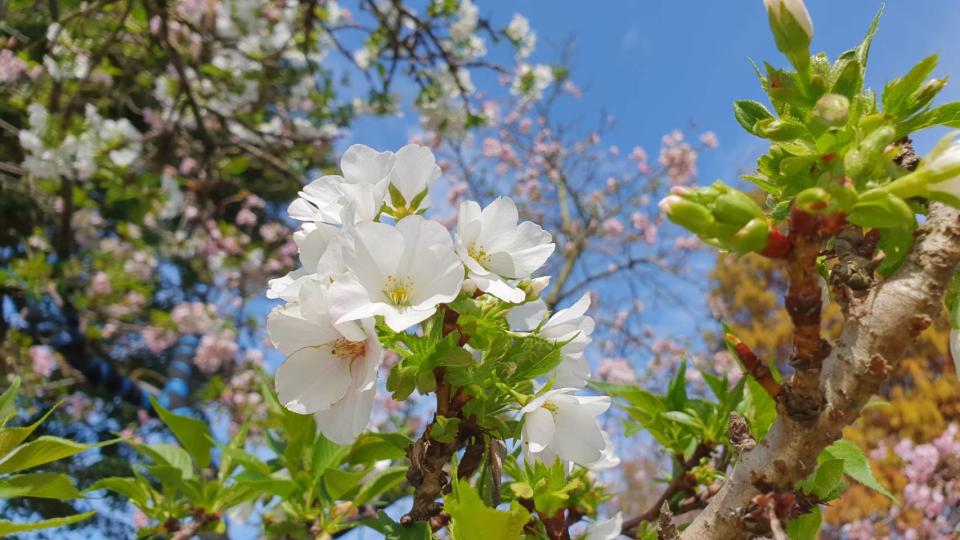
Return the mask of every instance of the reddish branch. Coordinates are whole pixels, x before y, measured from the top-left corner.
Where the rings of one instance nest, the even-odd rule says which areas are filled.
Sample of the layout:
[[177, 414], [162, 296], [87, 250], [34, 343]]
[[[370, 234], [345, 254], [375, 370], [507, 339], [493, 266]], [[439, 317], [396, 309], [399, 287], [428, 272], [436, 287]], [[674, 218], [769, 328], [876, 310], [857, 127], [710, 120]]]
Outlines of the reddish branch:
[[794, 353], [790, 363], [795, 370], [795, 374], [784, 390], [783, 400], [787, 414], [799, 421], [809, 422], [815, 420], [823, 407], [823, 396], [818, 390], [822, 361], [830, 353], [830, 346], [821, 336], [822, 287], [817, 264], [825, 239], [835, 232], [843, 220], [842, 216], [814, 216], [794, 206], [789, 221], [789, 234], [792, 248], [788, 257], [786, 271], [789, 282], [785, 305], [794, 327], [793, 338]]
[[727, 345], [733, 348], [740, 362], [744, 368], [766, 391], [770, 396], [776, 398], [781, 389], [780, 384], [775, 380], [771, 371], [765, 362], [761, 361], [749, 346], [741, 341], [737, 336], [728, 333], [724, 335], [724, 339]]

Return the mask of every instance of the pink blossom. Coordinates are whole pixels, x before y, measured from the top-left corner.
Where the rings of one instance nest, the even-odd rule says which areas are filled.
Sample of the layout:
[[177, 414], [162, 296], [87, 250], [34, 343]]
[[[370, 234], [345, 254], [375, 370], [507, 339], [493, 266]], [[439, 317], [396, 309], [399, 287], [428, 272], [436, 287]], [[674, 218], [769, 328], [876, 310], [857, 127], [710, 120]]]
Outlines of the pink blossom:
[[623, 233], [624, 227], [622, 223], [615, 217], [611, 217], [604, 220], [603, 224], [603, 228], [606, 234], [613, 236], [617, 236]]
[[719, 144], [717, 137], [715, 133], [711, 131], [707, 131], [700, 135], [700, 140], [707, 148], [712, 150], [717, 148]]
[[572, 96], [578, 98], [582, 96], [582, 91], [569, 79], [563, 82], [562, 89]]
[[152, 326], [147, 326], [141, 329], [141, 334], [145, 342], [147, 347], [152, 353], [157, 354], [167, 349], [173, 345], [177, 338], [176, 334], [168, 330], [162, 329]]
[[597, 371], [597, 377], [602, 381], [614, 384], [632, 384], [636, 383], [636, 376], [632, 367], [626, 359], [622, 358], [617, 358], [609, 359], [607, 358], [600, 361]]
[[112, 288], [109, 276], [106, 272], [100, 271], [93, 275], [90, 285], [90, 290], [92, 294], [101, 296], [110, 294], [112, 292]]
[[528, 134], [531, 132], [533, 124], [532, 120], [528, 118], [524, 118], [518, 123], [518, 128], [522, 134]]
[[486, 137], [483, 141], [483, 155], [490, 158], [499, 157], [501, 153], [501, 145], [500, 141], [494, 138], [490, 137]]
[[201, 372], [209, 375], [218, 372], [222, 365], [232, 360], [239, 350], [233, 330], [225, 329], [217, 332], [204, 334], [193, 358], [194, 363]]
[[175, 306], [171, 313], [171, 317], [181, 333], [190, 334], [202, 334], [212, 329], [214, 325], [214, 321], [215, 307], [210, 304], [205, 304], [197, 302], [191, 302], [189, 303], [181, 303]]
[[31, 359], [33, 372], [45, 378], [49, 377], [57, 367], [57, 362], [52, 348], [44, 345], [33, 345], [28, 349], [28, 353]]
[[696, 236], [689, 235], [685, 236], [681, 236], [675, 240], [675, 248], [681, 250], [686, 251], [690, 251], [695, 250], [699, 248], [701, 244], [699, 239]]
[[26, 69], [26, 64], [9, 49], [4, 49], [0, 51], [0, 83], [11, 82], [16, 80]]
[[150, 519], [141, 509], [134, 507], [132, 515], [132, 524], [135, 529], [147, 529], [150, 525]]
[[236, 216], [235, 221], [238, 226], [253, 226], [257, 224], [257, 215], [252, 211], [248, 208], [244, 207], [238, 212]]
[[673, 184], [682, 184], [697, 175], [697, 154], [690, 145], [682, 141], [682, 133], [675, 132], [672, 136], [665, 136], [658, 161]]
[[629, 159], [639, 162], [646, 162], [648, 158], [647, 154], [643, 148], [639, 146], [634, 146], [629, 155]]

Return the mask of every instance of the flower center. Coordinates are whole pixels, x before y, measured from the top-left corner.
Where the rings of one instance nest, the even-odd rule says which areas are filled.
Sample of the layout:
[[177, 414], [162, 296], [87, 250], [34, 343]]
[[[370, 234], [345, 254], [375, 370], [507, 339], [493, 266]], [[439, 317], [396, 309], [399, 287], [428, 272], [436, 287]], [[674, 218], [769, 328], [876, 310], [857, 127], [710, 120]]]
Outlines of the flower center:
[[346, 361], [351, 361], [364, 355], [366, 351], [366, 343], [362, 341], [351, 341], [344, 338], [338, 338], [334, 343], [332, 347], [332, 353], [337, 357]]
[[555, 416], [558, 412], [558, 408], [554, 403], [547, 401], [542, 404], [542, 407], [550, 412]]
[[384, 293], [394, 305], [401, 306], [409, 306], [413, 295], [413, 288], [412, 279], [408, 278], [403, 278], [399, 279], [391, 275], [388, 275]]
[[489, 262], [490, 258], [490, 254], [486, 250], [484, 246], [474, 242], [468, 248], [468, 255], [479, 263], [483, 265]]

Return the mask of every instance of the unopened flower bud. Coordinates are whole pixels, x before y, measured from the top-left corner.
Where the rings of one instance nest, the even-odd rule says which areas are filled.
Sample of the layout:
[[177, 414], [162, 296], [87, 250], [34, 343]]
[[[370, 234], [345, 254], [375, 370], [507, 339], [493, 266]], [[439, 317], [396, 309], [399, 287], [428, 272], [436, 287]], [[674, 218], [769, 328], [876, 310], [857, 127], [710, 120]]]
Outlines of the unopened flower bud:
[[547, 286], [550, 281], [550, 275], [523, 281], [517, 286], [526, 293], [526, 301], [536, 300]]
[[767, 10], [770, 24], [778, 49], [786, 55], [798, 70], [806, 70], [809, 64], [809, 47], [813, 34], [813, 25], [803, 0], [764, 0], [764, 4]]
[[810, 113], [813, 120], [825, 126], [834, 127], [843, 125], [846, 121], [849, 109], [849, 99], [843, 95], [837, 94], [825, 94], [819, 99]]

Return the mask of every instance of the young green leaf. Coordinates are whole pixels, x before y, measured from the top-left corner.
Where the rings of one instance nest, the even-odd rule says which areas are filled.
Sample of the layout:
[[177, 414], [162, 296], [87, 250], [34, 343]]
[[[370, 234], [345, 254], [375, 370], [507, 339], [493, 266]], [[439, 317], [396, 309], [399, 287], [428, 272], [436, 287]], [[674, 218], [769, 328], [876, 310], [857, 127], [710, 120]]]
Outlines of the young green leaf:
[[749, 133], [760, 136], [759, 132], [755, 127], [758, 121], [774, 118], [772, 114], [767, 110], [765, 106], [758, 102], [750, 100], [739, 100], [734, 102], [734, 113], [736, 121]]
[[819, 531], [820, 531], [822, 518], [819, 505], [807, 513], [790, 520], [787, 525], [787, 533], [790, 540], [815, 540]]
[[60, 473], [34, 473], [7, 477], [0, 480], [0, 499], [7, 499], [15, 497], [30, 497], [56, 499], [70, 499], [79, 498], [81, 495], [67, 475]]
[[860, 448], [850, 441], [841, 439], [828, 446], [821, 455], [821, 459], [838, 459], [843, 461], [844, 465], [843, 472], [866, 487], [885, 495], [892, 501], [896, 502], [896, 498], [876, 480], [871, 470], [866, 456]]
[[15, 472], [45, 464], [56, 460], [75, 455], [95, 447], [97, 445], [88, 445], [52, 436], [42, 436], [31, 442], [20, 445], [0, 460], [0, 474]]
[[91, 511], [85, 513], [69, 516], [44, 520], [30, 523], [16, 523], [4, 520], [0, 520], [0, 536], [46, 529], [68, 525], [82, 521], [91, 517], [97, 512]]
[[193, 457], [199, 467], [204, 468], [210, 464], [211, 459], [210, 452], [213, 446], [213, 441], [209, 429], [205, 423], [197, 419], [175, 414], [163, 407], [151, 395], [150, 400], [161, 419], [171, 431], [180, 443]]
[[468, 483], [460, 483], [457, 491], [446, 497], [444, 509], [451, 515], [450, 535], [453, 540], [478, 540], [501, 539], [506, 540], [523, 538], [523, 528], [530, 518], [529, 512], [514, 501], [508, 511], [497, 510], [486, 506], [477, 492]]

